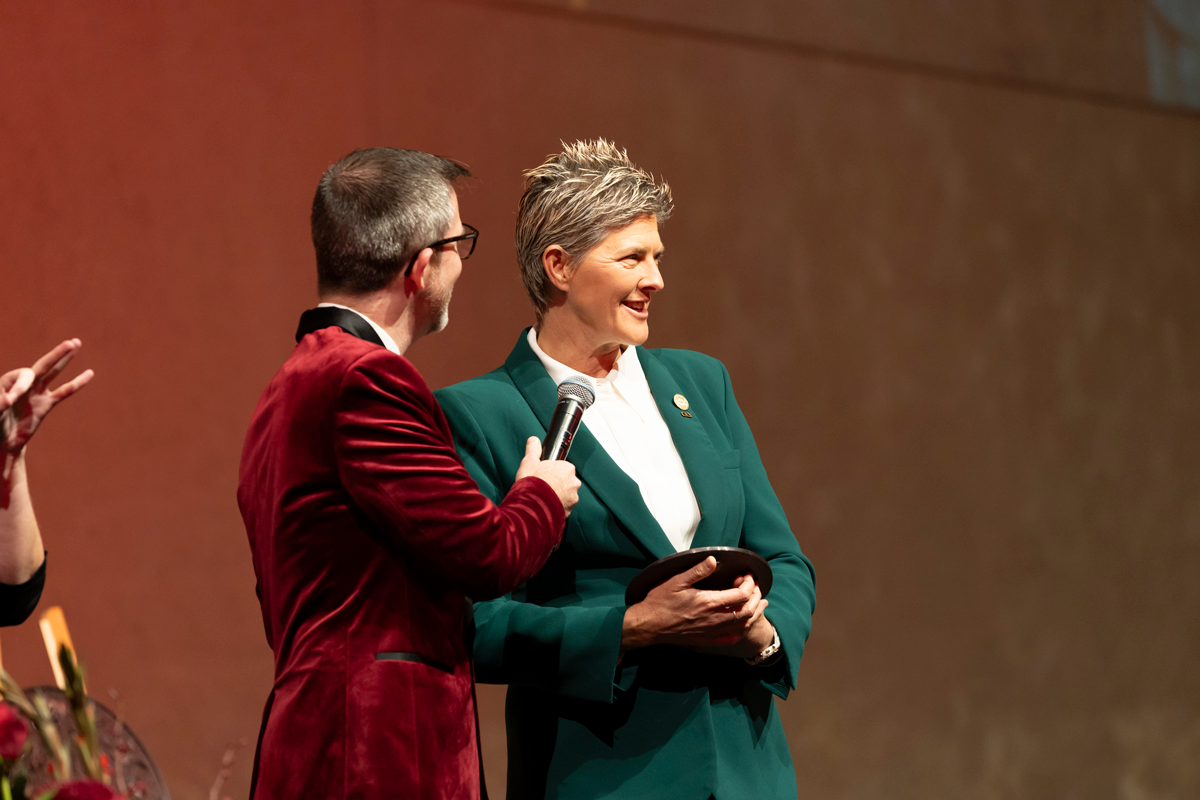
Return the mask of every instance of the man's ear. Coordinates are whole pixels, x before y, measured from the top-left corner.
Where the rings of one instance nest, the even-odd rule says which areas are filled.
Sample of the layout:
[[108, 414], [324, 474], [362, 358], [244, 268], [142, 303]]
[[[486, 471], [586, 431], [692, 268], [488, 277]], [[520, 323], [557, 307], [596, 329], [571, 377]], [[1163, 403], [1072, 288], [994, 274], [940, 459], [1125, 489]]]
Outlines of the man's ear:
[[569, 269], [567, 255], [560, 245], [550, 245], [544, 252], [542, 258], [542, 264], [548, 278], [553, 286], [561, 291], [566, 292], [569, 287]]
[[406, 296], [412, 295], [425, 288], [428, 276], [428, 270], [434, 251], [430, 248], [425, 248], [418, 254], [408, 275], [404, 279]]

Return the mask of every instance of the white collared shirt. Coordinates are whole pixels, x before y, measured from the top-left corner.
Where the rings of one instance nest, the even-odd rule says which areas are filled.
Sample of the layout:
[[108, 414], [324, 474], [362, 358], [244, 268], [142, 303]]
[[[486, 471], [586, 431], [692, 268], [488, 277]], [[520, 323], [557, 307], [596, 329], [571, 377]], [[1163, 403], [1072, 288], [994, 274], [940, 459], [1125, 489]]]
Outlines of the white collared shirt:
[[380, 326], [368, 317], [355, 309], [342, 305], [334, 303], [323, 302], [318, 304], [317, 308], [326, 307], [340, 308], [353, 312], [361, 317], [370, 324], [379, 337], [386, 349], [398, 355], [402, 355], [394, 339]]
[[[689, 548], [702, 515], [686, 471], [666, 424], [656, 404], [634, 347], [627, 347], [605, 379], [585, 376], [596, 392], [596, 402], [584, 412], [582, 421], [620, 468], [636, 482], [646, 505], [678, 552]], [[538, 345], [535, 332], [532, 328], [527, 335], [530, 346], [556, 384], [579, 373], [546, 355]]]

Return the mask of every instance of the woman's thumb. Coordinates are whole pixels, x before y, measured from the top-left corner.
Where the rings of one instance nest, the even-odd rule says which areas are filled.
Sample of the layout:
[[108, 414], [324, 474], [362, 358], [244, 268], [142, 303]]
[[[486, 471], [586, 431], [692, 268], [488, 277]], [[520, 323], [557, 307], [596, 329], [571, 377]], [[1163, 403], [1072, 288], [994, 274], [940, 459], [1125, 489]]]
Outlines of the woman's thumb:
[[718, 565], [714, 556], [709, 556], [684, 574], [686, 581], [686, 585], [691, 586], [709, 576], [715, 572]]

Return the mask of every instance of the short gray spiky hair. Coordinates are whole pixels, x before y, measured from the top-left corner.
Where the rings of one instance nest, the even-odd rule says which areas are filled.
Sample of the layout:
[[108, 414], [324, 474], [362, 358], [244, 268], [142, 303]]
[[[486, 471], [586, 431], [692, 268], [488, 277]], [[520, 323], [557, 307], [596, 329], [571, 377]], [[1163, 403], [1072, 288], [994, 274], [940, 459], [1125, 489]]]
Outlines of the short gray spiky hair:
[[632, 164], [625, 152], [609, 141], [598, 140], [563, 143], [563, 152], [548, 157], [542, 165], [525, 173], [526, 185], [519, 206], [516, 227], [516, 251], [525, 286], [535, 308], [539, 325], [549, 306], [550, 283], [543, 266], [543, 253], [552, 245], [559, 245], [566, 254], [568, 265], [575, 265], [612, 232], [628, 226], [639, 218], [654, 216], [660, 224], [669, 217], [673, 209], [671, 190], [665, 182], [656, 183], [653, 175]]

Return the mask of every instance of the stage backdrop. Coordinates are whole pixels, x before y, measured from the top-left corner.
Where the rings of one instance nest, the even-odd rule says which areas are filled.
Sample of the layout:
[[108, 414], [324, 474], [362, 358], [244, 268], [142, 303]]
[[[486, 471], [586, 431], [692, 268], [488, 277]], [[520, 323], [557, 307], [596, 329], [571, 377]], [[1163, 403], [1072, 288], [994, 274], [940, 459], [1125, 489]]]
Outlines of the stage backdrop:
[[[99, 699], [120, 711], [157, 757], [178, 799], [206, 799], [227, 743], [255, 737], [272, 673], [234, 491], [242, 435], [258, 393], [290, 351], [297, 315], [316, 301], [307, 215], [321, 171], [351, 149], [379, 144], [424, 149], [463, 161], [480, 177], [462, 192], [463, 217], [483, 232], [456, 290], [449, 329], [410, 352], [434, 388], [495, 367], [532, 317], [513, 262], [512, 229], [522, 172], [571, 138], [608, 136], [673, 187], [679, 212], [662, 230], [669, 252], [649, 345], [698, 349], [724, 360], [800, 543], [817, 565], [818, 608], [797, 691], [781, 705], [803, 798], [1185, 798], [1200, 794], [1200, 115], [1188, 109], [1191, 2], [1002, 0], [965, 4], [877, 0], [584, 2], [10, 2], [0, 7], [0, 371], [28, 363], [66, 336], [83, 337], [79, 368], [95, 368], [95, 382], [55, 413], [28, 451], [34, 494], [50, 557], [44, 605], [62, 604]], [[5, 663], [27, 686], [52, 680], [35, 624], [2, 632]], [[503, 689], [480, 689], [489, 785], [504, 796]], [[225, 795], [245, 796], [252, 746], [239, 752]]]

